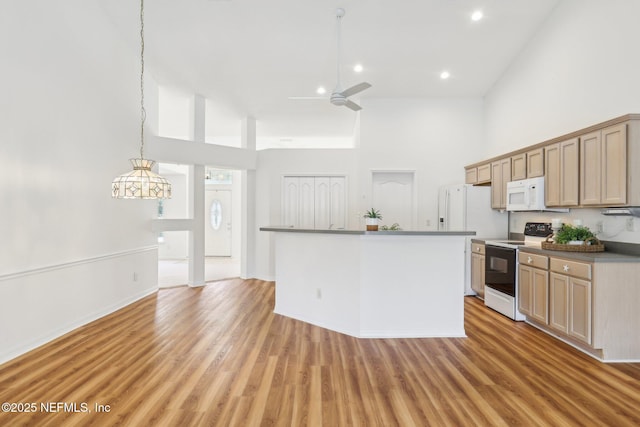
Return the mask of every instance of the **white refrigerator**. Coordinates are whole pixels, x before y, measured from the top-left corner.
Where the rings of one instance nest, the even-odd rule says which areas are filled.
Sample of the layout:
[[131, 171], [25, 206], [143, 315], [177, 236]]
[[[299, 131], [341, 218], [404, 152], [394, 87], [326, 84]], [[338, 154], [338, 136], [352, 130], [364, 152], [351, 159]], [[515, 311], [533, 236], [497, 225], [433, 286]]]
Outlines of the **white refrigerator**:
[[[491, 188], [487, 186], [474, 186], [467, 184], [446, 185], [439, 189], [438, 204], [438, 231], [476, 231], [475, 238], [506, 239], [508, 235], [508, 213], [491, 209]], [[465, 247], [465, 295], [476, 295], [471, 288], [471, 240], [470, 236]]]

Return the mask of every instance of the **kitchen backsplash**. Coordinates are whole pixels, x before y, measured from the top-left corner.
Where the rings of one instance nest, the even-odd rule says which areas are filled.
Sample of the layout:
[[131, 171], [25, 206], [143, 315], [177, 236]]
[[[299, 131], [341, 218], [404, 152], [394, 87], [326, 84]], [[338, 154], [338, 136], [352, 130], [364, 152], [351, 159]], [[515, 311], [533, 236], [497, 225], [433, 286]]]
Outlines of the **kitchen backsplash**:
[[[526, 222], [552, 222], [552, 219], [559, 218], [564, 223], [574, 224], [575, 219], [581, 221], [583, 225], [589, 228], [601, 241], [621, 242], [625, 243], [640, 244], [640, 218], [636, 218], [629, 216], [607, 216], [601, 214], [602, 209], [589, 209], [582, 208], [578, 209], [570, 209], [569, 213], [547, 212], [512, 212], [510, 215], [510, 233], [522, 233]], [[599, 231], [598, 224], [602, 222], [602, 231]], [[629, 219], [633, 224], [628, 224]]]

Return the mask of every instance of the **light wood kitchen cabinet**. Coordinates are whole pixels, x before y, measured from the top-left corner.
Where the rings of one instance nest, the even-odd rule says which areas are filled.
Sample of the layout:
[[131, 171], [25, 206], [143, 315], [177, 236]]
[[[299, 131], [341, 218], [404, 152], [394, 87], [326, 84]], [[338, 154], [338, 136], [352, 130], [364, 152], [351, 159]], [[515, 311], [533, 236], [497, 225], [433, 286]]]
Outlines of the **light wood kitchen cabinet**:
[[550, 327], [556, 330], [568, 335], [569, 327], [569, 313], [568, 309], [569, 303], [569, 293], [568, 276], [551, 273], [549, 279], [549, 299], [548, 303], [549, 307], [549, 322]]
[[527, 179], [527, 166], [526, 153], [522, 153], [511, 157], [511, 181]]
[[[545, 206], [559, 208], [640, 206], [640, 154], [640, 114], [628, 114], [555, 138], [465, 167], [466, 182], [476, 185], [492, 184], [492, 208], [497, 209], [505, 209], [507, 204], [503, 202], [502, 186], [505, 181], [545, 176]], [[506, 165], [501, 165], [506, 159], [510, 162], [508, 174], [505, 174]]]
[[477, 167], [472, 167], [470, 168], [466, 168], [465, 171], [465, 183], [468, 184], [477, 184], [478, 178], [478, 173], [477, 175], [478, 170]]
[[563, 259], [551, 258], [550, 263], [549, 308], [550, 313], [549, 326], [571, 337], [588, 344], [592, 344], [592, 288], [591, 277], [592, 265]]
[[484, 299], [485, 273], [485, 244], [473, 243], [471, 245], [472, 254], [471, 252], [471, 288], [480, 298]]
[[477, 167], [477, 171], [478, 184], [485, 184], [490, 183], [492, 179], [491, 174], [491, 165], [492, 164], [488, 163], [487, 164], [481, 165]]
[[491, 207], [494, 209], [506, 209], [506, 185], [511, 179], [511, 157], [496, 161], [491, 164], [491, 173], [492, 177], [491, 186]]
[[520, 312], [544, 324], [548, 324], [549, 274], [547, 270], [548, 266], [548, 258], [545, 256], [519, 252], [519, 281], [518, 308]]
[[580, 204], [585, 206], [594, 205], [602, 205], [609, 206], [627, 204], [627, 137], [626, 124], [621, 124], [586, 134], [580, 137]]
[[[640, 299], [640, 288], [637, 284], [637, 279], [640, 275], [640, 258], [621, 255], [619, 262], [607, 256], [606, 261], [598, 261], [599, 255], [593, 256], [594, 262], [584, 262], [584, 255], [576, 254], [577, 259], [567, 253], [562, 256], [553, 256], [524, 249], [518, 252], [518, 310], [526, 316], [526, 320], [540, 328], [598, 358], [605, 361], [640, 360], [640, 335], [637, 331], [637, 326], [640, 322], [640, 312], [637, 308], [637, 303]], [[545, 308], [548, 315], [544, 319]]]
[[470, 184], [479, 185], [483, 184], [487, 184], [491, 182], [491, 164], [487, 163], [476, 167], [469, 167], [465, 169], [465, 183]]
[[531, 150], [526, 153], [527, 171], [527, 178], [530, 178], [544, 176], [544, 148], [539, 148], [537, 149]]
[[540, 148], [532, 150], [512, 156], [511, 157], [511, 181], [520, 180], [537, 177], [544, 176], [544, 148]]
[[568, 140], [562, 141], [545, 147], [545, 205], [551, 207], [564, 207], [577, 206], [579, 202], [579, 138], [573, 138]]

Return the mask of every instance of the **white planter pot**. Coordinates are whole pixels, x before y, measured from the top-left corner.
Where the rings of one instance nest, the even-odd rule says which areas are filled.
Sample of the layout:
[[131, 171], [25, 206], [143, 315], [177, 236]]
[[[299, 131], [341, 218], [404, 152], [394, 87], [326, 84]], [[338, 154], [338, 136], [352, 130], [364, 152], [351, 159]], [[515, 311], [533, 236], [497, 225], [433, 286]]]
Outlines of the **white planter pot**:
[[365, 218], [366, 224], [366, 230], [369, 231], [377, 231], [378, 229], [378, 218]]

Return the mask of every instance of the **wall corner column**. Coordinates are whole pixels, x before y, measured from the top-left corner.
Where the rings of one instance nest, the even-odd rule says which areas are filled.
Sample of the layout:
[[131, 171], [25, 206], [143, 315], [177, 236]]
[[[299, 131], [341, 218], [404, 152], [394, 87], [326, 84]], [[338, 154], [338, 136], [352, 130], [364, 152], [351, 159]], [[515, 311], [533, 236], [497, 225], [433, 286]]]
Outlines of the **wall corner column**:
[[[191, 211], [189, 215], [193, 220], [193, 226], [189, 233], [189, 270], [188, 285], [192, 287], [203, 286], [206, 284], [205, 279], [205, 217], [204, 212], [205, 182], [205, 165], [195, 164], [190, 167], [189, 193], [191, 199], [189, 204]], [[195, 144], [205, 144], [205, 98], [200, 95], [195, 95], [193, 107], [193, 139]]]
[[[245, 279], [254, 277], [256, 272], [256, 236], [257, 232], [256, 215], [256, 173], [255, 169], [242, 170], [242, 205], [244, 208], [242, 211], [242, 231], [241, 278]], [[242, 120], [241, 129], [241, 147], [247, 149], [256, 151], [256, 120], [252, 117], [246, 117]]]

